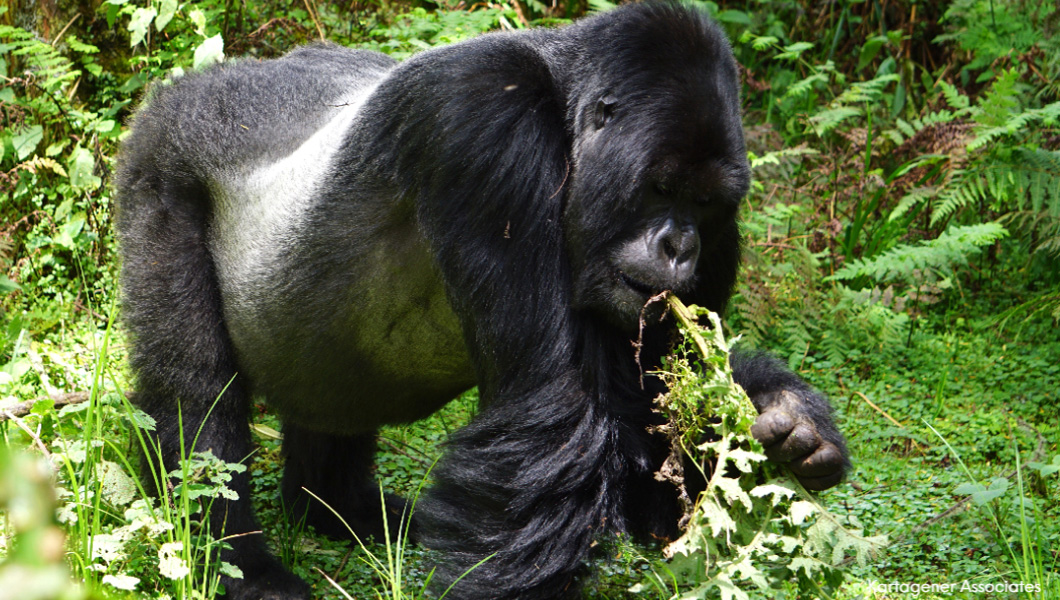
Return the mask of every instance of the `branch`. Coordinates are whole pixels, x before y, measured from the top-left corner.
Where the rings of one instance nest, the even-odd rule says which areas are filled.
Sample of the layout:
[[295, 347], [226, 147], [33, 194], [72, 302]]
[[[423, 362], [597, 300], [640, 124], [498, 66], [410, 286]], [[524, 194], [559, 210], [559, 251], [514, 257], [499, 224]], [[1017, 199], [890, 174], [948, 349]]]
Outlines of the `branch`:
[[[36, 403], [45, 400], [53, 400], [56, 408], [71, 404], [76, 404], [88, 401], [91, 397], [89, 392], [73, 392], [56, 395], [33, 399], [16, 404], [6, 408], [0, 413], [0, 422], [6, 421], [12, 417], [21, 417], [29, 414]], [[131, 398], [131, 394], [127, 393], [126, 396]]]

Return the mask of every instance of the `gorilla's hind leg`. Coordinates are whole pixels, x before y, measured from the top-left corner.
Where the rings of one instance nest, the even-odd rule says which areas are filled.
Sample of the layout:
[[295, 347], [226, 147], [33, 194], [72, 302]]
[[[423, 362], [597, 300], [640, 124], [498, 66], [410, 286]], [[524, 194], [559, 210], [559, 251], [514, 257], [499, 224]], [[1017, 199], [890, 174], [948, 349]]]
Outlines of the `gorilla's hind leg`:
[[[237, 373], [236, 359], [224, 324], [212, 259], [207, 249], [203, 196], [188, 188], [171, 189], [147, 176], [130, 183], [124, 190], [118, 226], [124, 253], [124, 279], [125, 321], [132, 338], [131, 362], [136, 378], [135, 403], [157, 421], [151, 440], [159, 449], [149, 448], [143, 464], [147, 485], [160, 484], [160, 493], [167, 493], [164, 473], [179, 468], [180, 460], [195, 451], [208, 451], [228, 463], [246, 462], [252, 451], [248, 421], [249, 397]], [[238, 566], [244, 572], [244, 579], [224, 578], [228, 598], [301, 600], [309, 597], [307, 585], [284, 568], [269, 552], [252, 511], [248, 475], [235, 473], [230, 486], [240, 497], [234, 501], [217, 500], [211, 508], [210, 523], [215, 536], [225, 535], [232, 549], [222, 552], [222, 559]], [[135, 164], [130, 166], [125, 177], [136, 180]], [[158, 449], [161, 453], [162, 465], [157, 465]]]
[[[283, 453], [285, 458], [282, 494], [289, 517], [293, 522], [299, 522], [302, 518], [318, 532], [336, 538], [350, 538], [350, 530], [364, 541], [370, 535], [378, 541], [383, 541], [383, 509], [380, 503], [380, 490], [371, 474], [376, 450], [375, 434], [331, 435], [307, 430], [288, 423], [284, 425]], [[405, 502], [400, 497], [387, 494], [385, 498], [386, 522], [392, 540], [396, 540], [402, 520], [407, 520]], [[304, 490], [312, 492], [317, 498], [313, 497]]]

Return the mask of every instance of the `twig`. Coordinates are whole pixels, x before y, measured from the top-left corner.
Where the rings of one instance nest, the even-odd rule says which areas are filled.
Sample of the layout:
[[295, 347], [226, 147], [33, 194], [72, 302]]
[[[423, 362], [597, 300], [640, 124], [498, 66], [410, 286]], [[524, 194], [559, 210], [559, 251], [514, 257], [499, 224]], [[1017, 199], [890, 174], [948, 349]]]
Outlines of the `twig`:
[[[648, 307], [652, 304], [661, 300], [667, 299], [668, 297], [673, 298], [670, 290], [664, 290], [658, 294], [649, 298], [641, 309], [638, 321], [638, 339], [631, 343], [635, 349], [635, 353], [634, 358], [639, 370], [640, 376], [640, 388], [644, 390], [644, 370], [640, 360], [641, 351], [643, 346], [643, 334], [645, 326], [645, 314]], [[665, 317], [665, 310], [662, 317]]]
[[[885, 411], [870, 400], [868, 398], [865, 394], [859, 391], [854, 391], [854, 393], [862, 398], [864, 402], [868, 404], [872, 408], [877, 411], [897, 427], [906, 431], [907, 428], [902, 425]], [[914, 439], [908, 438], [916, 447], [919, 452], [923, 454], [925, 449], [924, 446]]]
[[[432, 459], [426, 452], [409, 444], [403, 442], [399, 442], [391, 438], [380, 436], [378, 440], [389, 446], [392, 451], [408, 458], [428, 467], [432, 464]], [[408, 450], [414, 451], [423, 456], [413, 456]]]
[[[0, 413], [0, 422], [14, 418], [22, 417], [29, 414], [36, 403], [43, 400], [51, 400], [55, 402], [55, 407], [59, 407], [71, 404], [81, 403], [89, 400], [91, 395], [87, 392], [73, 392], [69, 393], [33, 399], [16, 404], [6, 408]], [[131, 394], [127, 393], [126, 396], [131, 398]]]
[[72, 25], [77, 19], [81, 17], [80, 13], [75, 14], [50, 43], [50, 45], [54, 47], [57, 42], [63, 37], [66, 32]]
[[13, 414], [8, 410], [3, 410], [0, 416], [4, 420], [9, 420], [13, 422], [28, 435], [33, 440], [34, 444], [42, 453], [45, 457], [50, 457], [50, 452], [45, 445], [37, 433], [30, 429], [20, 417]]
[[319, 36], [321, 41], [325, 41], [325, 37], [321, 23], [319, 19], [313, 6], [311, 5], [310, 0], [304, 0], [304, 3], [316, 27]]

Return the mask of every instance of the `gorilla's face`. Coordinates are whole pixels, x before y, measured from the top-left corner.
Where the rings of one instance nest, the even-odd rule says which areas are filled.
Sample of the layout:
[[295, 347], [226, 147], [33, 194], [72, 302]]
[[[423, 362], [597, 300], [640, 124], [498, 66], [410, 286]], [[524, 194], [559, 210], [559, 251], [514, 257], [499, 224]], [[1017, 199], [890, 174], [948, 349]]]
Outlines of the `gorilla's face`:
[[[564, 231], [572, 265], [574, 307], [596, 312], [621, 329], [635, 332], [648, 299], [666, 289], [682, 295], [709, 281], [700, 281], [724, 231], [731, 230], [739, 203], [750, 185], [734, 80], [728, 89], [718, 90], [716, 78], [706, 84], [676, 89], [662, 85], [640, 93], [625, 94], [606, 89], [583, 108], [573, 149], [574, 165], [564, 213]], [[659, 313], [661, 303], [647, 314]]]

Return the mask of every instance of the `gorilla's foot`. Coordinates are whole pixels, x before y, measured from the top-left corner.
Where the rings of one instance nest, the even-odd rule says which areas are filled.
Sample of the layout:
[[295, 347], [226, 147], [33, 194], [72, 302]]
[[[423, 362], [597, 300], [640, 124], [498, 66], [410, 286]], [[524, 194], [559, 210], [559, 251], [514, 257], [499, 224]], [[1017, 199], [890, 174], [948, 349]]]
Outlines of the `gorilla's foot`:
[[222, 554], [223, 559], [239, 567], [243, 574], [242, 580], [222, 575], [221, 581], [226, 591], [224, 597], [230, 600], [310, 600], [312, 596], [310, 588], [304, 581], [292, 573], [277, 559], [270, 555], [263, 544], [255, 543], [250, 545], [234, 543], [234, 550], [226, 551]]

